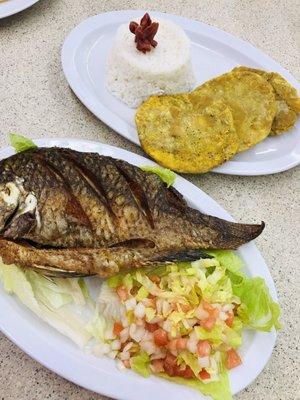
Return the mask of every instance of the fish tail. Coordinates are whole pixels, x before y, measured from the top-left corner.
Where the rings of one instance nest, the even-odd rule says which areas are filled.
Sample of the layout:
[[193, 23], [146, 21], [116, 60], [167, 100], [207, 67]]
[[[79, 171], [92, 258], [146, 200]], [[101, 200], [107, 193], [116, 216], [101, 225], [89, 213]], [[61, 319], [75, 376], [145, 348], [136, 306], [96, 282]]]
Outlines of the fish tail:
[[247, 243], [256, 238], [261, 234], [264, 229], [265, 225], [263, 221], [259, 224], [244, 224], [227, 221], [213, 216], [201, 214], [195, 210], [190, 210], [189, 215], [189, 219], [193, 225], [193, 234], [194, 246], [203, 248], [218, 249], [224, 249], [233, 250], [246, 243]]

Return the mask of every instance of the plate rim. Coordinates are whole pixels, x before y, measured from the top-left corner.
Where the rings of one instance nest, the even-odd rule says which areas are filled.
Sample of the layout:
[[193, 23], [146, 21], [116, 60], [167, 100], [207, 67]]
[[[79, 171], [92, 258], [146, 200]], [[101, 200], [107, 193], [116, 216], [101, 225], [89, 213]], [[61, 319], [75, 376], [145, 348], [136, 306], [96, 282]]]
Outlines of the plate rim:
[[[146, 400], [153, 398], [153, 394], [157, 395], [160, 386], [165, 390], [169, 390], [170, 394], [176, 395], [176, 390], [184, 394], [187, 400], [205, 399], [205, 397], [187, 387], [164, 381], [159, 378], [153, 377], [146, 380], [134, 375], [135, 389], [132, 393], [126, 379], [130, 379], [131, 375], [125, 375], [125, 381], [123, 373], [117, 376], [111, 375], [108, 370], [101, 371], [106, 375], [114, 378], [118, 385], [109, 385], [108, 380], [102, 379], [101, 390], [93, 380], [96, 369], [96, 357], [93, 365], [89, 365], [89, 376], [84, 375], [87, 360], [85, 358], [80, 370], [82, 352], [72, 346], [72, 353], [66, 352], [72, 344], [64, 340], [58, 332], [54, 333], [50, 327], [45, 328], [45, 337], [41, 335], [34, 341], [26, 339], [26, 335], [17, 329], [19, 321], [30, 331], [37, 333], [41, 332], [36, 326], [44, 323], [29, 311], [13, 296], [9, 296], [1, 289], [0, 294], [0, 304], [6, 305], [2, 309], [9, 310], [10, 302], [21, 307], [19, 318], [14, 318], [12, 312], [5, 316], [0, 310], [0, 330], [12, 341], [28, 355], [47, 368], [68, 380], [80, 386], [104, 395], [124, 400], [139, 400], [141, 392], [136, 393], [136, 388], [141, 386]], [[85, 146], [95, 147], [95, 152], [118, 157], [122, 159], [130, 158], [130, 162], [136, 165], [155, 164], [154, 162], [127, 150], [96, 141], [70, 138], [45, 138], [34, 140], [37, 145], [47, 147], [58, 146], [74, 148], [80, 151]], [[256, 367], [246, 365], [247, 373], [243, 383], [238, 380], [239, 371], [233, 371], [230, 375], [231, 384], [235, 387], [232, 391], [234, 395], [246, 387], [256, 379], [268, 362], [272, 354], [276, 340], [276, 333], [274, 329], [269, 333], [255, 333], [252, 345], [257, 341], [260, 345], [259, 354], [263, 356], [263, 360], [255, 358], [255, 354], [251, 354], [250, 358]], [[214, 214], [233, 221], [229, 213], [214, 200], [194, 184], [177, 175], [175, 185], [178, 190], [182, 192], [188, 191], [188, 194], [184, 193], [188, 200], [194, 202], [203, 199], [209, 203], [204, 207], [205, 212]], [[254, 269], [256, 275], [263, 276], [274, 300], [278, 301], [275, 286], [269, 270], [261, 254], [253, 242], [241, 247], [239, 251], [246, 262], [251, 260], [251, 276]], [[0, 160], [14, 153], [11, 146], [0, 150]], [[57, 365], [56, 352], [56, 341], [61, 354], [65, 357], [60, 357], [61, 364]], [[26, 317], [28, 311], [36, 324], [32, 325]], [[141, 378], [143, 386], [137, 385]], [[47, 341], [47, 334], [53, 342]], [[153, 381], [155, 386], [152, 392]], [[175, 396], [175, 400], [181, 398]], [[101, 377], [97, 375], [98, 381]], [[253, 350], [258, 351], [258, 347]], [[78, 356], [74, 358], [74, 353]]]
[[[77, 25], [67, 36], [63, 44], [61, 52], [61, 61], [64, 74], [69, 85], [72, 90], [82, 103], [99, 119], [120, 135], [141, 147], [139, 140], [137, 138], [133, 138], [128, 129], [128, 124], [111, 110], [98, 101], [95, 107], [93, 97], [81, 84], [74, 62], [74, 57], [77, 46], [81, 43], [80, 39], [84, 37], [97, 26], [110, 24], [112, 20], [122, 23], [125, 17], [129, 19], [135, 18], [146, 12], [146, 10], [133, 9], [127, 9], [102, 13], [88, 18]], [[158, 17], [166, 17], [181, 25], [184, 30], [187, 25], [189, 30], [205, 32], [223, 45], [227, 45], [254, 60], [258, 61], [266, 69], [278, 72], [283, 76], [300, 92], [300, 84], [289, 72], [269, 56], [248, 42], [233, 35], [221, 29], [202, 22], [173, 14], [155, 11], [151, 11], [151, 14]], [[267, 175], [282, 172], [292, 168], [300, 164], [300, 140], [298, 145], [289, 153], [274, 160], [259, 161], [254, 163], [246, 162], [229, 161], [211, 171], [217, 173], [246, 176], [254, 176]]]
[[15, 3], [17, 2], [14, 0], [7, 0], [7, 3], [0, 4], [0, 19], [8, 17], [16, 14], [30, 7], [39, 1], [40, 0], [22, 0], [22, 5], [21, 3], [18, 7]]

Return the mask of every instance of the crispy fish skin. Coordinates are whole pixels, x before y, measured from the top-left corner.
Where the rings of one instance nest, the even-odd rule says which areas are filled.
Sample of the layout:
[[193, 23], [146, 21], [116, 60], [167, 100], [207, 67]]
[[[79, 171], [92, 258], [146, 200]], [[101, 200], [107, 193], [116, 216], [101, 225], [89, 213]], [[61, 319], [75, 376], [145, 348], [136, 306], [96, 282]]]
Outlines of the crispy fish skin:
[[277, 111], [273, 121], [271, 130], [270, 135], [279, 135], [290, 129], [295, 125], [298, 116], [300, 112], [300, 99], [295, 88], [291, 86], [287, 80], [283, 78], [280, 74], [273, 72], [269, 72], [262, 70], [243, 66], [233, 69], [233, 71], [250, 71], [255, 73], [261, 76], [265, 79], [270, 83], [274, 90], [276, 99]]
[[182, 173], [204, 173], [228, 160], [238, 151], [238, 138], [234, 126], [231, 112], [223, 102], [202, 102], [197, 99], [188, 95], [170, 95], [168, 96], [152, 96], [139, 107], [135, 118], [140, 141], [145, 152], [163, 166]]
[[240, 141], [238, 151], [244, 151], [258, 143], [264, 139], [269, 135], [274, 117], [276, 113], [275, 95], [271, 85], [262, 77], [252, 71], [242, 70], [235, 70], [215, 78], [197, 87], [190, 95], [200, 101], [211, 101], [222, 100], [231, 110], [236, 131]]
[[120, 265], [121, 269], [129, 264], [141, 266], [153, 261], [153, 257], [166, 254], [170, 256], [179, 251], [185, 253], [194, 249], [234, 249], [258, 236], [264, 228], [264, 224], [258, 225], [237, 224], [204, 214], [189, 207], [181, 195], [173, 188], [167, 188], [156, 174], [146, 172], [126, 162], [92, 153], [82, 153], [67, 149], [54, 148], [46, 149], [41, 148], [20, 153], [0, 162], [0, 256], [6, 262], [33, 268], [54, 268], [86, 274], [96, 273], [100, 275], [113, 272], [106, 265]]

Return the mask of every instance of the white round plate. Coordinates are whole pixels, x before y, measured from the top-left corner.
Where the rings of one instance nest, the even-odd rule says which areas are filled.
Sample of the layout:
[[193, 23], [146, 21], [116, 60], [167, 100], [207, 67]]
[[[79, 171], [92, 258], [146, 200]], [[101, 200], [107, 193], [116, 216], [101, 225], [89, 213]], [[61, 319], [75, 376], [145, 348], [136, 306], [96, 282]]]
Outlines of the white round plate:
[[24, 10], [28, 8], [40, 0], [5, 0], [4, 2], [0, 2], [0, 18], [2, 18], [10, 16]]
[[[122, 400], [164, 400], [168, 398], [175, 400], [197, 400], [207, 398], [192, 389], [154, 377], [145, 379], [130, 371], [120, 372], [116, 367], [113, 360], [106, 358], [99, 358], [86, 354], [75, 346], [72, 342], [57, 332], [33, 314], [14, 297], [9, 295], [0, 286], [0, 330], [29, 355], [48, 368], [67, 379], [83, 387], [101, 394]], [[230, 373], [231, 388], [234, 394], [246, 387], [258, 376], [270, 358], [276, 339], [276, 334], [274, 330], [270, 333], [252, 332], [245, 332], [243, 344], [240, 352], [244, 363]], [[72, 139], [42, 139], [35, 142], [40, 146], [60, 146], [86, 152], [93, 152], [125, 160], [138, 166], [155, 164], [145, 158], [124, 150], [97, 142]], [[174, 187], [183, 194], [192, 207], [197, 208], [203, 212], [227, 219], [232, 220], [231, 216], [212, 199], [197, 187], [178, 175]], [[276, 290], [268, 269], [260, 253], [253, 242], [240, 247], [239, 253], [246, 265], [245, 270], [249, 276], [260, 276], [265, 279], [273, 298], [277, 300]], [[14, 153], [11, 147], [0, 151], [0, 160]]]
[[[127, 23], [132, 20], [139, 20], [146, 11], [128, 10], [105, 13], [89, 18], [77, 26], [65, 40], [62, 50], [62, 63], [64, 72], [70, 86], [74, 92], [87, 108], [105, 123], [117, 132], [131, 141], [140, 145], [134, 121], [135, 111], [114, 97], [107, 91], [105, 83], [105, 66], [108, 53], [111, 48], [117, 28], [121, 23]], [[156, 12], [151, 12], [152, 18], [165, 18], [173, 21], [183, 28], [191, 40], [191, 52], [193, 65], [197, 83], [200, 84], [237, 66], [242, 65], [280, 72], [300, 93], [300, 85], [289, 73], [269, 57], [249, 44], [223, 31], [203, 23], [173, 15]], [[300, 163], [300, 120], [296, 127], [288, 133], [278, 137], [269, 137], [253, 148], [237, 155], [230, 161], [213, 170], [219, 173], [239, 175], [259, 175], [277, 173], [288, 169]]]

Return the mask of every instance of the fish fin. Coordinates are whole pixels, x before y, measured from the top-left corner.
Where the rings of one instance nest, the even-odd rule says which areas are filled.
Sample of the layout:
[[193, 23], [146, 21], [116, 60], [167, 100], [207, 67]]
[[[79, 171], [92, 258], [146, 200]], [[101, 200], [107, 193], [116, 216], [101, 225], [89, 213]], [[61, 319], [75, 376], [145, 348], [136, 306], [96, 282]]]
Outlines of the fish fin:
[[166, 253], [159, 254], [151, 259], [152, 262], [155, 263], [159, 262], [160, 263], [186, 262], [189, 262], [205, 258], [213, 258], [212, 256], [208, 254], [201, 250], [188, 250], [174, 251], [164, 252]]
[[14, 264], [26, 268], [32, 268], [48, 275], [58, 274], [68, 276], [69, 273], [75, 276], [85, 276], [97, 274], [102, 277], [109, 277], [121, 271], [135, 269], [150, 266], [179, 261], [192, 261], [201, 258], [209, 258], [211, 257], [200, 250], [185, 250], [181, 251], [172, 250], [162, 251], [156, 248], [129, 248], [125, 247], [105, 248], [100, 248], [96, 249], [90, 248], [62, 249], [42, 249], [29, 246], [23, 243], [19, 243], [0, 238], [0, 256], [6, 264]]

